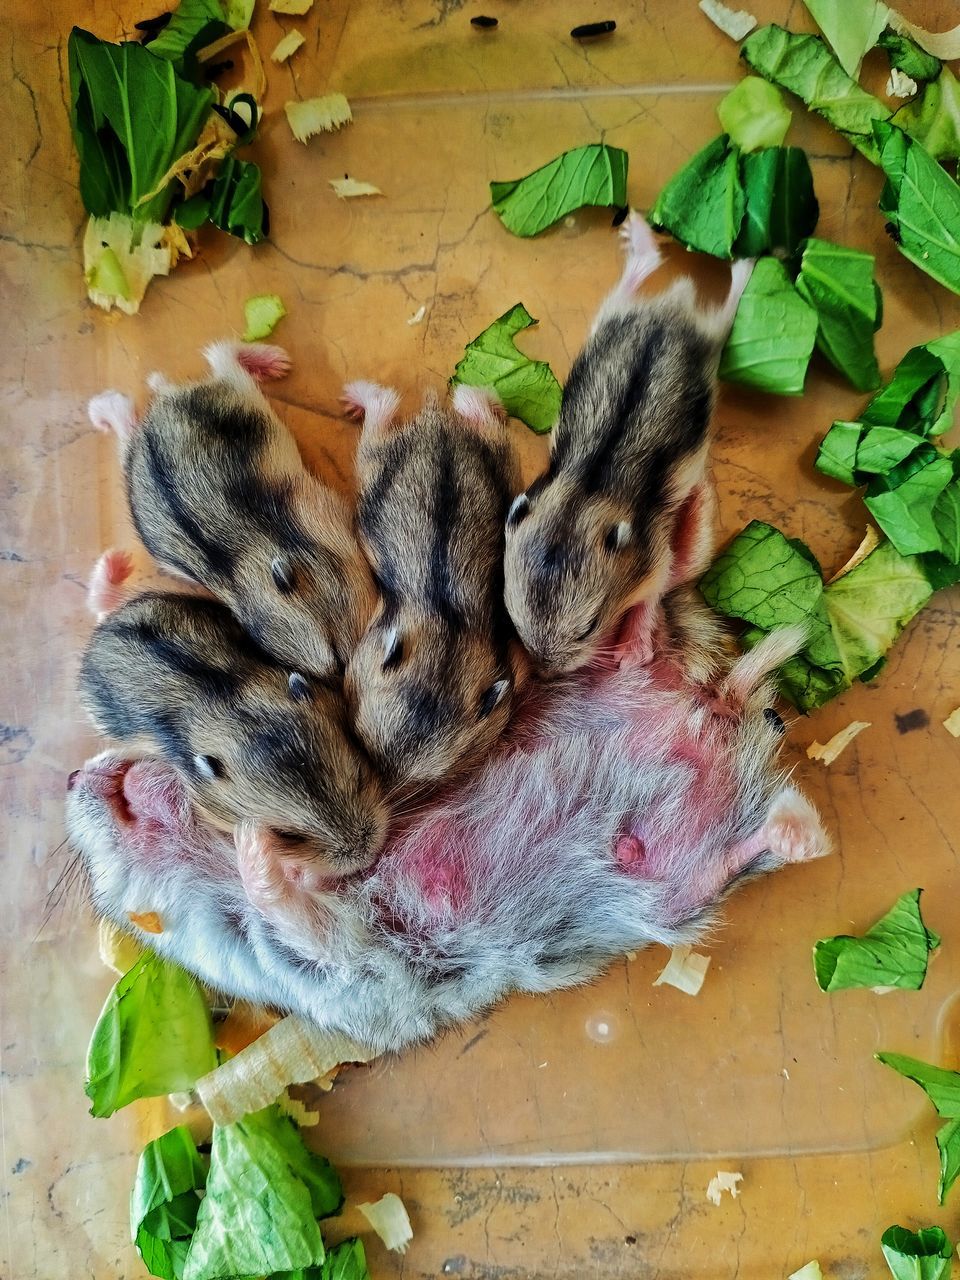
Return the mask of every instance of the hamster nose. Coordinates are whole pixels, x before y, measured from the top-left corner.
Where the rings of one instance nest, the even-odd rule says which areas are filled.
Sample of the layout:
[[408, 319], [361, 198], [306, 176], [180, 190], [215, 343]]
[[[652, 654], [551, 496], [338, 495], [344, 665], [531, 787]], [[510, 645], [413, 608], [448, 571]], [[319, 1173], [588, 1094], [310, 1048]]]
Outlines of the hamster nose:
[[73, 771], [68, 775], [67, 782], [67, 791], [69, 792], [73, 790], [82, 771], [78, 769]]

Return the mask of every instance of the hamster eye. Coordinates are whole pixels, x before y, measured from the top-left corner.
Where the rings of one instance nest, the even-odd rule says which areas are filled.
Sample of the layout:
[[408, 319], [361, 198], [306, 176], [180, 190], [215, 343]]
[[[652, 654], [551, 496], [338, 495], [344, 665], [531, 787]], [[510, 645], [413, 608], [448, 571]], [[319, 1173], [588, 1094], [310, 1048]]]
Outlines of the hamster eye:
[[520, 523], [530, 511], [530, 501], [527, 493], [521, 493], [514, 500], [508, 512], [506, 524], [510, 527], [513, 527]]
[[596, 631], [600, 621], [600, 615], [598, 614], [582, 634], [577, 637], [577, 643], [581, 642], [587, 639]]
[[632, 534], [632, 527], [629, 521], [622, 521], [610, 527], [603, 542], [607, 552], [612, 553], [623, 548], [630, 541]]
[[192, 759], [197, 772], [202, 777], [210, 781], [224, 778], [227, 774], [221, 761], [215, 757], [209, 755], [197, 754]]
[[277, 590], [283, 594], [290, 594], [295, 590], [296, 580], [293, 567], [286, 557], [276, 556], [271, 563], [271, 575]]
[[296, 845], [301, 845], [306, 843], [306, 836], [302, 833], [276, 828], [271, 828], [271, 834], [278, 839], [287, 844]]
[[300, 672], [291, 672], [288, 678], [288, 687], [291, 697], [296, 701], [304, 701], [309, 700], [311, 693], [310, 685], [307, 679]]
[[482, 720], [488, 717], [503, 698], [510, 686], [510, 679], [502, 678], [487, 689], [481, 699], [477, 715], [478, 720]]
[[391, 627], [386, 634], [384, 641], [384, 652], [382, 667], [384, 671], [391, 670], [398, 666], [404, 658], [403, 642], [396, 627]]

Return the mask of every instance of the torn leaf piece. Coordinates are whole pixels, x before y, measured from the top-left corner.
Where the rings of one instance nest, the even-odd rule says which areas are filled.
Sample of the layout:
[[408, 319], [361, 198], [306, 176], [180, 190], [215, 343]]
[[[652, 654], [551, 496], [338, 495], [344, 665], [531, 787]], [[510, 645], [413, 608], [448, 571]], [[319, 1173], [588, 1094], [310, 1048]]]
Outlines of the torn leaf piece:
[[874, 347], [874, 334], [882, 322], [882, 298], [873, 274], [875, 262], [872, 254], [811, 237], [805, 242], [799, 273], [795, 282], [796, 291], [816, 310], [818, 324], [816, 346], [858, 391], [872, 390], [880, 386], [880, 375]]
[[518, 418], [538, 434], [550, 431], [559, 416], [562, 394], [562, 388], [546, 362], [533, 360], [517, 349], [514, 341], [516, 334], [538, 323], [519, 302], [498, 318], [466, 347], [464, 356], [455, 367], [452, 383], [493, 388], [497, 392], [508, 414]]
[[813, 1260], [790, 1275], [787, 1280], [823, 1280], [823, 1275], [819, 1261]]
[[890, 96], [901, 98], [912, 98], [918, 91], [918, 83], [903, 72], [896, 68], [892, 68], [884, 91]]
[[330, 179], [330, 184], [338, 198], [344, 199], [357, 197], [383, 194], [379, 188], [372, 184], [356, 180], [348, 176], [341, 179]]
[[729, 37], [739, 43], [757, 26], [757, 20], [755, 16], [743, 10], [735, 10], [718, 0], [699, 0], [698, 6], [708, 19]]
[[818, 332], [818, 313], [799, 295], [781, 262], [773, 257], [766, 257], [757, 262], [742, 296], [730, 334], [721, 357], [719, 376], [722, 380], [781, 395], [802, 395], [804, 380]]
[[947, 288], [960, 293], [960, 186], [929, 154], [922, 145], [891, 124], [877, 120], [874, 127], [878, 146], [877, 159], [887, 178], [879, 200], [879, 208], [890, 220], [890, 233], [902, 254]]
[[277, 294], [254, 295], [244, 302], [245, 328], [243, 336], [243, 342], [254, 342], [263, 340], [271, 334], [279, 322], [287, 313], [282, 300]]
[[389, 1250], [404, 1253], [413, 1235], [412, 1227], [405, 1207], [401, 1199], [394, 1193], [387, 1193], [375, 1203], [360, 1203], [357, 1207]]
[[231, 154], [223, 162], [215, 179], [196, 195], [179, 206], [175, 215], [179, 225], [189, 230], [196, 229], [208, 220], [221, 230], [244, 240], [251, 245], [259, 243], [266, 237], [269, 229], [269, 212], [262, 196], [262, 175], [258, 165], [252, 162], [243, 161]]
[[939, 1280], [949, 1274], [953, 1252], [953, 1246], [940, 1227], [934, 1226], [923, 1228], [916, 1233], [899, 1226], [891, 1226], [881, 1236], [881, 1248], [890, 1271], [896, 1280]]
[[334, 1067], [347, 1062], [367, 1062], [372, 1055], [371, 1051], [342, 1035], [324, 1031], [289, 1015], [270, 1028], [254, 1042], [197, 1082], [197, 1093], [216, 1124], [231, 1124], [249, 1112], [259, 1110], [276, 1099], [289, 1084], [303, 1083], [325, 1075]]
[[701, 989], [712, 957], [694, 952], [689, 945], [682, 944], [672, 947], [669, 962], [655, 980], [653, 986], [670, 985], [692, 996], [696, 996]]
[[951, 735], [956, 738], [960, 738], [960, 707], [958, 707], [943, 721], [943, 725]]
[[938, 1185], [938, 1202], [942, 1205], [947, 1194], [960, 1175], [960, 1119], [952, 1119], [938, 1130], [936, 1139], [940, 1160], [940, 1173]]
[[741, 180], [739, 149], [723, 133], [694, 155], [665, 185], [647, 216], [653, 227], [667, 231], [687, 247], [723, 258], [731, 258], [744, 218], [746, 199]]
[[890, 910], [861, 937], [842, 935], [818, 941], [814, 946], [813, 959], [816, 980], [821, 990], [831, 992], [849, 989], [884, 987], [919, 991], [925, 979], [930, 951], [940, 946], [941, 938], [924, 925], [920, 911], [920, 888], [902, 895]]
[[118, 981], [108, 997], [93, 1032], [87, 1054], [85, 1091], [91, 1102], [91, 1114], [100, 1117], [108, 1116], [137, 1098], [160, 1096], [192, 1087], [199, 1076], [211, 1070], [216, 1064], [209, 1007], [195, 979], [177, 966], [152, 952], [144, 952], [130, 971]]
[[949, 456], [940, 455], [932, 445], [922, 441], [916, 452], [903, 463], [884, 474], [876, 476], [867, 487], [864, 502], [879, 526], [903, 555], [938, 553], [954, 564], [960, 562], [960, 450]]
[[269, 7], [270, 11], [289, 16], [302, 16], [309, 12], [313, 4], [313, 0], [270, 0]]
[[727, 1191], [735, 1199], [740, 1195], [739, 1183], [743, 1181], [743, 1174], [739, 1172], [718, 1171], [707, 1186], [706, 1198], [715, 1205], [720, 1206], [723, 1191]]
[[960, 396], [960, 329], [910, 349], [898, 364], [888, 384], [867, 405], [861, 416], [863, 423], [895, 427], [930, 437], [940, 435], [953, 425], [954, 410]]
[[294, 1123], [273, 1105], [228, 1126], [214, 1125], [206, 1192], [197, 1214], [196, 1229], [185, 1264], [182, 1280], [212, 1280], [240, 1276], [265, 1276], [323, 1264], [325, 1251], [317, 1219], [336, 1213], [344, 1202], [340, 1180], [328, 1161], [306, 1149]]
[[907, 20], [895, 10], [891, 9], [888, 15], [890, 26], [899, 34], [908, 36], [924, 51], [942, 61], [951, 61], [960, 57], [960, 24], [944, 32], [932, 32]]
[[741, 179], [746, 201], [744, 218], [733, 248], [735, 257], [756, 257], [772, 252], [793, 256], [801, 243], [815, 231], [819, 215], [819, 205], [814, 192], [812, 175], [806, 153], [798, 147], [770, 147], [741, 156]]
[[892, 72], [896, 71], [918, 83], [923, 83], [934, 79], [941, 73], [942, 65], [940, 60], [919, 47], [910, 37], [888, 28], [879, 38], [878, 45], [886, 52]]
[[202, 83], [202, 75], [196, 59], [197, 52], [220, 38], [232, 29], [220, 0], [179, 0], [165, 26], [149, 44], [150, 54], [170, 60], [177, 71], [196, 83]]
[[271, 60], [277, 63], [286, 62], [305, 42], [303, 35], [295, 28], [289, 31], [277, 44], [271, 53]]
[[919, 1085], [923, 1089], [941, 1117], [949, 1119], [960, 1119], [960, 1072], [932, 1065], [906, 1055], [884, 1052], [875, 1054], [877, 1060]]
[[300, 101], [290, 101], [285, 104], [284, 109], [295, 140], [305, 143], [313, 136], [321, 132], [334, 132], [352, 121], [352, 115], [348, 101], [342, 93], [332, 93], [321, 97]]
[[833, 763], [851, 742], [865, 729], [871, 727], [869, 722], [854, 721], [837, 733], [825, 744], [815, 741], [807, 748], [806, 753], [809, 759], [820, 761], [827, 766]]
[[847, 75], [856, 80], [864, 55], [875, 46], [888, 21], [888, 10], [886, 5], [875, 0], [843, 0], [842, 6], [835, 0], [803, 0]]
[[149, 283], [156, 276], [167, 276], [174, 262], [166, 229], [157, 223], [136, 222], [129, 216], [116, 211], [107, 217], [90, 217], [86, 226], [83, 245], [84, 273], [88, 295], [93, 303], [105, 310], [116, 308], [130, 315], [138, 312]]
[[752, 69], [765, 78], [797, 95], [812, 110], [821, 115], [858, 149], [875, 163], [878, 155], [872, 127], [875, 120], [883, 121], [890, 117], [891, 109], [863, 89], [848, 75], [823, 42], [816, 36], [794, 34], [775, 24], [760, 28], [748, 37], [741, 48], [741, 55]]
[[147, 1145], [141, 1154], [130, 1200], [131, 1236], [149, 1273], [167, 1280], [181, 1280], [187, 1255], [194, 1232], [201, 1199], [207, 1176], [207, 1164], [198, 1151], [189, 1129], [180, 1125]]
[[626, 188], [628, 157], [626, 151], [600, 143], [587, 145], [567, 151], [525, 177], [515, 180], [490, 183], [492, 207], [508, 230], [521, 237], [535, 236], [573, 211], [587, 206], [620, 207], [627, 203]]
[[922, 94], [896, 112], [889, 123], [904, 130], [935, 159], [940, 161], [955, 160], [960, 156], [960, 84], [948, 68], [943, 68], [939, 77], [925, 86]]
[[717, 113], [722, 129], [744, 153], [763, 148], [774, 148], [780, 146], [789, 128], [792, 116], [776, 86], [759, 77], [747, 75], [723, 98], [717, 108]]

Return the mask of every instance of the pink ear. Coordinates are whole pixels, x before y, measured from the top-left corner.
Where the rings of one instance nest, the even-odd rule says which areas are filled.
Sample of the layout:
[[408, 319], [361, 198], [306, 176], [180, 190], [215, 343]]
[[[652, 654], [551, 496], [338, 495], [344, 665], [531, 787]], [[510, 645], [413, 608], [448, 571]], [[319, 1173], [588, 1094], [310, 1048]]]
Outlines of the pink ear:
[[452, 403], [454, 410], [470, 425], [480, 428], [492, 428], [505, 421], [507, 416], [506, 411], [500, 398], [492, 388], [458, 384], [453, 391]]
[[673, 558], [666, 590], [668, 590], [699, 577], [707, 568], [712, 557], [715, 508], [714, 490], [708, 481], [703, 481], [694, 488], [677, 511], [671, 538], [671, 554]]
[[112, 549], [103, 553], [94, 567], [87, 589], [87, 607], [99, 622], [126, 602], [130, 593], [122, 587], [133, 571], [133, 559], [128, 551], [121, 549]]
[[348, 417], [364, 421], [365, 433], [375, 433], [391, 426], [394, 420], [399, 406], [400, 398], [396, 390], [365, 380], [357, 380], [346, 385], [340, 397]]
[[92, 398], [88, 403], [87, 410], [91, 423], [99, 430], [106, 432], [113, 431], [121, 442], [125, 443], [130, 439], [137, 424], [133, 402], [127, 395], [111, 389]]

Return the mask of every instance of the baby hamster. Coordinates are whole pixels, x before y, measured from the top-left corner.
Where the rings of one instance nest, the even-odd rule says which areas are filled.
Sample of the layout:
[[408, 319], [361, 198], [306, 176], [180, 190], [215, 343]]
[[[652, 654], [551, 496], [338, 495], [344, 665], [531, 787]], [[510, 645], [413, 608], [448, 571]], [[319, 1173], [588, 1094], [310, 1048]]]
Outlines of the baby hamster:
[[698, 305], [692, 280], [683, 278], [655, 298], [635, 298], [636, 287], [660, 265], [660, 253], [647, 222], [634, 213], [624, 229], [628, 256], [621, 280], [600, 307], [587, 343], [574, 362], [563, 396], [547, 469], [511, 504], [506, 527], [505, 594], [507, 607], [521, 640], [544, 674], [559, 674], [583, 666], [607, 639], [612, 628], [632, 605], [660, 598], [668, 584], [675, 519], [685, 500], [704, 477], [719, 355], [753, 264], [735, 262], [729, 297], [719, 310]]
[[413, 420], [395, 426], [399, 398], [396, 392], [364, 381], [347, 385], [343, 398], [351, 414], [364, 419], [357, 459], [359, 486], [358, 527], [383, 602], [348, 663], [345, 686], [358, 734], [387, 778], [394, 784], [436, 781], [488, 749], [509, 719], [516, 675], [509, 622], [503, 604], [503, 522], [518, 481], [516, 460], [507, 435], [502, 407], [491, 392], [458, 385], [449, 412], [431, 399]]
[[92, 399], [89, 409], [91, 420], [102, 429], [114, 429], [122, 443], [130, 509], [139, 535], [153, 557], [176, 572], [203, 585], [225, 602], [261, 648], [297, 669], [323, 676], [343, 669], [347, 656], [374, 612], [375, 594], [370, 574], [352, 530], [352, 518], [343, 500], [305, 470], [294, 438], [269, 407], [257, 382], [282, 375], [290, 367], [286, 353], [276, 346], [219, 342], [204, 351], [213, 376], [204, 382], [177, 387], [154, 375], [150, 384], [156, 395], [139, 423], [129, 398], [112, 391]]
[[346, 874], [371, 864], [385, 837], [388, 820], [379, 782], [366, 757], [353, 744], [342, 697], [321, 682], [285, 670], [255, 644], [221, 602], [200, 596], [149, 593], [124, 602], [122, 583], [131, 568], [124, 552], [107, 552], [98, 564], [91, 583], [90, 604], [104, 617], [93, 634], [81, 664], [80, 696], [96, 727], [131, 750], [160, 757], [179, 768], [199, 809], [212, 821], [228, 829], [242, 821], [253, 821], [263, 828], [262, 835], [290, 867], [324, 868], [330, 874]]

